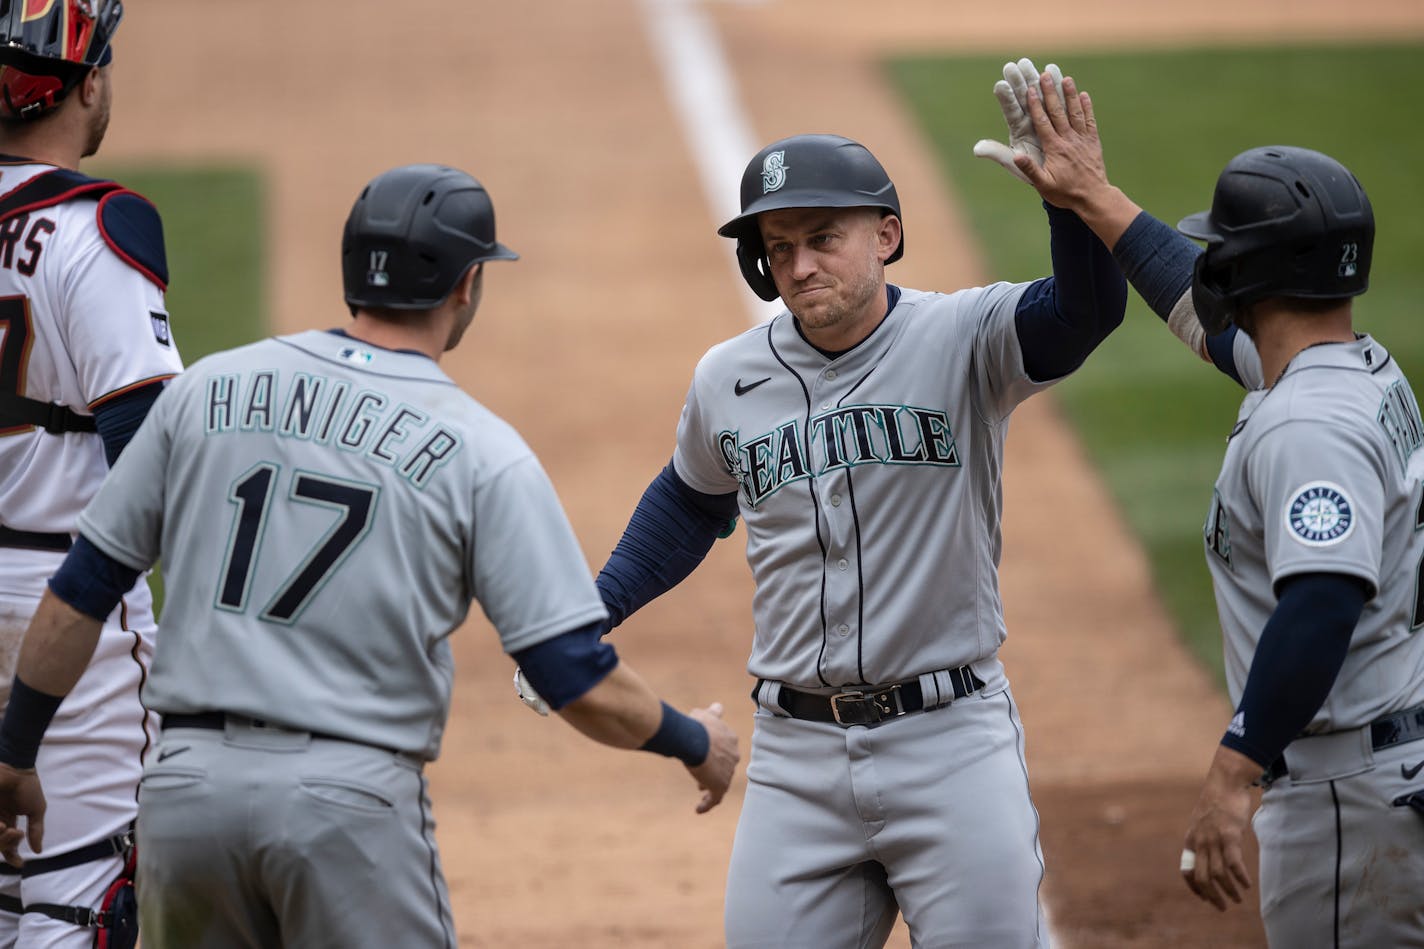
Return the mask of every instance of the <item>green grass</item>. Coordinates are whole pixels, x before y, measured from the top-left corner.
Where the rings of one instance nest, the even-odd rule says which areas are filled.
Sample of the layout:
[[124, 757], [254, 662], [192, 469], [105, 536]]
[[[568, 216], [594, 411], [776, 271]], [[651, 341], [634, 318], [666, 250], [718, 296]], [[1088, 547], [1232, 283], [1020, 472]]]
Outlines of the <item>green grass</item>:
[[[1424, 135], [1410, 91], [1424, 45], [1372, 47], [1252, 48], [1124, 55], [1055, 51], [1053, 56], [1093, 98], [1111, 178], [1141, 205], [1169, 224], [1209, 205], [1216, 176], [1231, 156], [1256, 145], [1289, 144], [1315, 148], [1344, 161], [1366, 186], [1376, 212], [1377, 232], [1370, 293], [1356, 302], [1356, 327], [1379, 338], [1409, 372], [1424, 373], [1424, 339], [1417, 310], [1424, 283], [1424, 176], [1418, 172]], [[1187, 353], [1134, 293], [1124, 325], [1096, 352], [1083, 369], [1056, 389], [1084, 444], [1149, 555], [1158, 590], [1192, 651], [1220, 675], [1220, 635], [1202, 549], [1201, 530], [1221, 457], [1242, 393], [1233, 383]], [[919, 119], [982, 244], [994, 279], [1027, 280], [1048, 273], [1047, 228], [1036, 196], [992, 163], [971, 156], [977, 138], [1007, 139], [992, 87], [1004, 62], [1027, 53], [1042, 67], [1051, 59], [1037, 50], [1006, 50], [988, 56], [898, 59], [886, 67]], [[907, 208], [907, 230], [914, 234], [914, 208]]]
[[260, 177], [253, 170], [231, 167], [112, 166], [97, 163], [84, 166], [86, 172], [115, 180], [147, 197], [161, 211], [171, 278], [166, 296], [174, 336], [186, 365], [211, 352], [247, 343], [266, 335], [263, 196]]
[[[189, 167], [122, 167], [96, 163], [83, 169], [88, 173], [113, 179], [149, 198], [159, 210], [163, 220], [170, 278], [166, 299], [175, 340], [187, 366], [208, 353], [254, 341], [268, 333], [265, 310], [264, 223], [261, 178], [253, 171], [239, 168]], [[156, 569], [150, 578], [157, 612], [162, 602], [162, 573]]]

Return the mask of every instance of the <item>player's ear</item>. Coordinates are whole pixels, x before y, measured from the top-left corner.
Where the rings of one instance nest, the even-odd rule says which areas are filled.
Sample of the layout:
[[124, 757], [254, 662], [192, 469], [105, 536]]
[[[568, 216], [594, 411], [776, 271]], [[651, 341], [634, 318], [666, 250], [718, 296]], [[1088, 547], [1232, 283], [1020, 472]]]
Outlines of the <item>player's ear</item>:
[[878, 256], [883, 263], [900, 247], [902, 234], [901, 223], [897, 215], [888, 213], [880, 218], [876, 232]]
[[457, 284], [455, 294], [458, 303], [463, 307], [479, 301], [482, 289], [483, 261], [473, 265], [468, 269]]
[[109, 80], [106, 67], [97, 67], [90, 68], [76, 90], [84, 106], [92, 106], [100, 100], [103, 87]]

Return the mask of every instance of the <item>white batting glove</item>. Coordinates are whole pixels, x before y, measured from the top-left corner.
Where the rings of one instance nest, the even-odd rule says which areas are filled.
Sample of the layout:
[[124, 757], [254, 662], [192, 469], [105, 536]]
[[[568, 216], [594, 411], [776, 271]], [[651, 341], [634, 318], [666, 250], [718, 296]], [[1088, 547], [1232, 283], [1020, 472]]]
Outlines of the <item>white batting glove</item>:
[[548, 716], [550, 712], [550, 706], [535, 690], [521, 669], [517, 668], [513, 680], [517, 695], [524, 704], [541, 716]]
[[[1039, 83], [1040, 74], [1030, 59], [1024, 58], [1016, 62], [1006, 63], [1003, 69], [1003, 78], [994, 85], [994, 93], [999, 102], [1009, 133], [1009, 145], [988, 139], [978, 141], [973, 148], [974, 155], [996, 162], [1021, 181], [1030, 183], [1028, 178], [1014, 165], [1015, 154], [1028, 154], [1040, 168], [1043, 163], [1043, 152], [1028, 111], [1028, 88]], [[1044, 71], [1052, 76], [1061, 98], [1062, 92], [1062, 73], [1055, 64], [1049, 64]]]

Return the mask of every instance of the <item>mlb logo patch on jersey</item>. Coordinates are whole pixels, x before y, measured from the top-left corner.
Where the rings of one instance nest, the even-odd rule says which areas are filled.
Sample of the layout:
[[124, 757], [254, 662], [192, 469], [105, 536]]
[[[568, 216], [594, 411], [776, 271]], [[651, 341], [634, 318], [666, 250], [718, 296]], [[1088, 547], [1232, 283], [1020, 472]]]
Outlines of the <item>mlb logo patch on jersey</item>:
[[359, 365], [365, 365], [370, 363], [374, 360], [374, 355], [371, 351], [352, 347], [345, 347], [339, 351], [338, 356], [344, 360]]
[[1295, 538], [1306, 545], [1315, 547], [1331, 545], [1344, 540], [1352, 531], [1354, 525], [1353, 508], [1342, 487], [1329, 482], [1320, 481], [1304, 485], [1295, 492], [1286, 509], [1286, 521]]
[[171, 346], [171, 337], [168, 314], [151, 310], [150, 315], [152, 328], [157, 342], [161, 345], [167, 347]]

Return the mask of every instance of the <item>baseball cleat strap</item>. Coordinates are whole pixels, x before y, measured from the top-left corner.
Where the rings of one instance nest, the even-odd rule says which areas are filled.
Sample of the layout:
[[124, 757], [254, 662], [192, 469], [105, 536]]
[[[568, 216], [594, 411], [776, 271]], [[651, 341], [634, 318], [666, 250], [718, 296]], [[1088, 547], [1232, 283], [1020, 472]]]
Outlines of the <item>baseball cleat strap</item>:
[[[791, 717], [802, 720], [832, 723], [845, 727], [858, 725], [870, 727], [926, 709], [922, 687], [917, 679], [887, 686], [844, 690], [830, 695], [801, 691], [782, 684], [777, 703]], [[967, 665], [949, 671], [955, 699], [962, 698], [982, 688], [984, 684]], [[765, 680], [758, 680], [758, 692]]]

